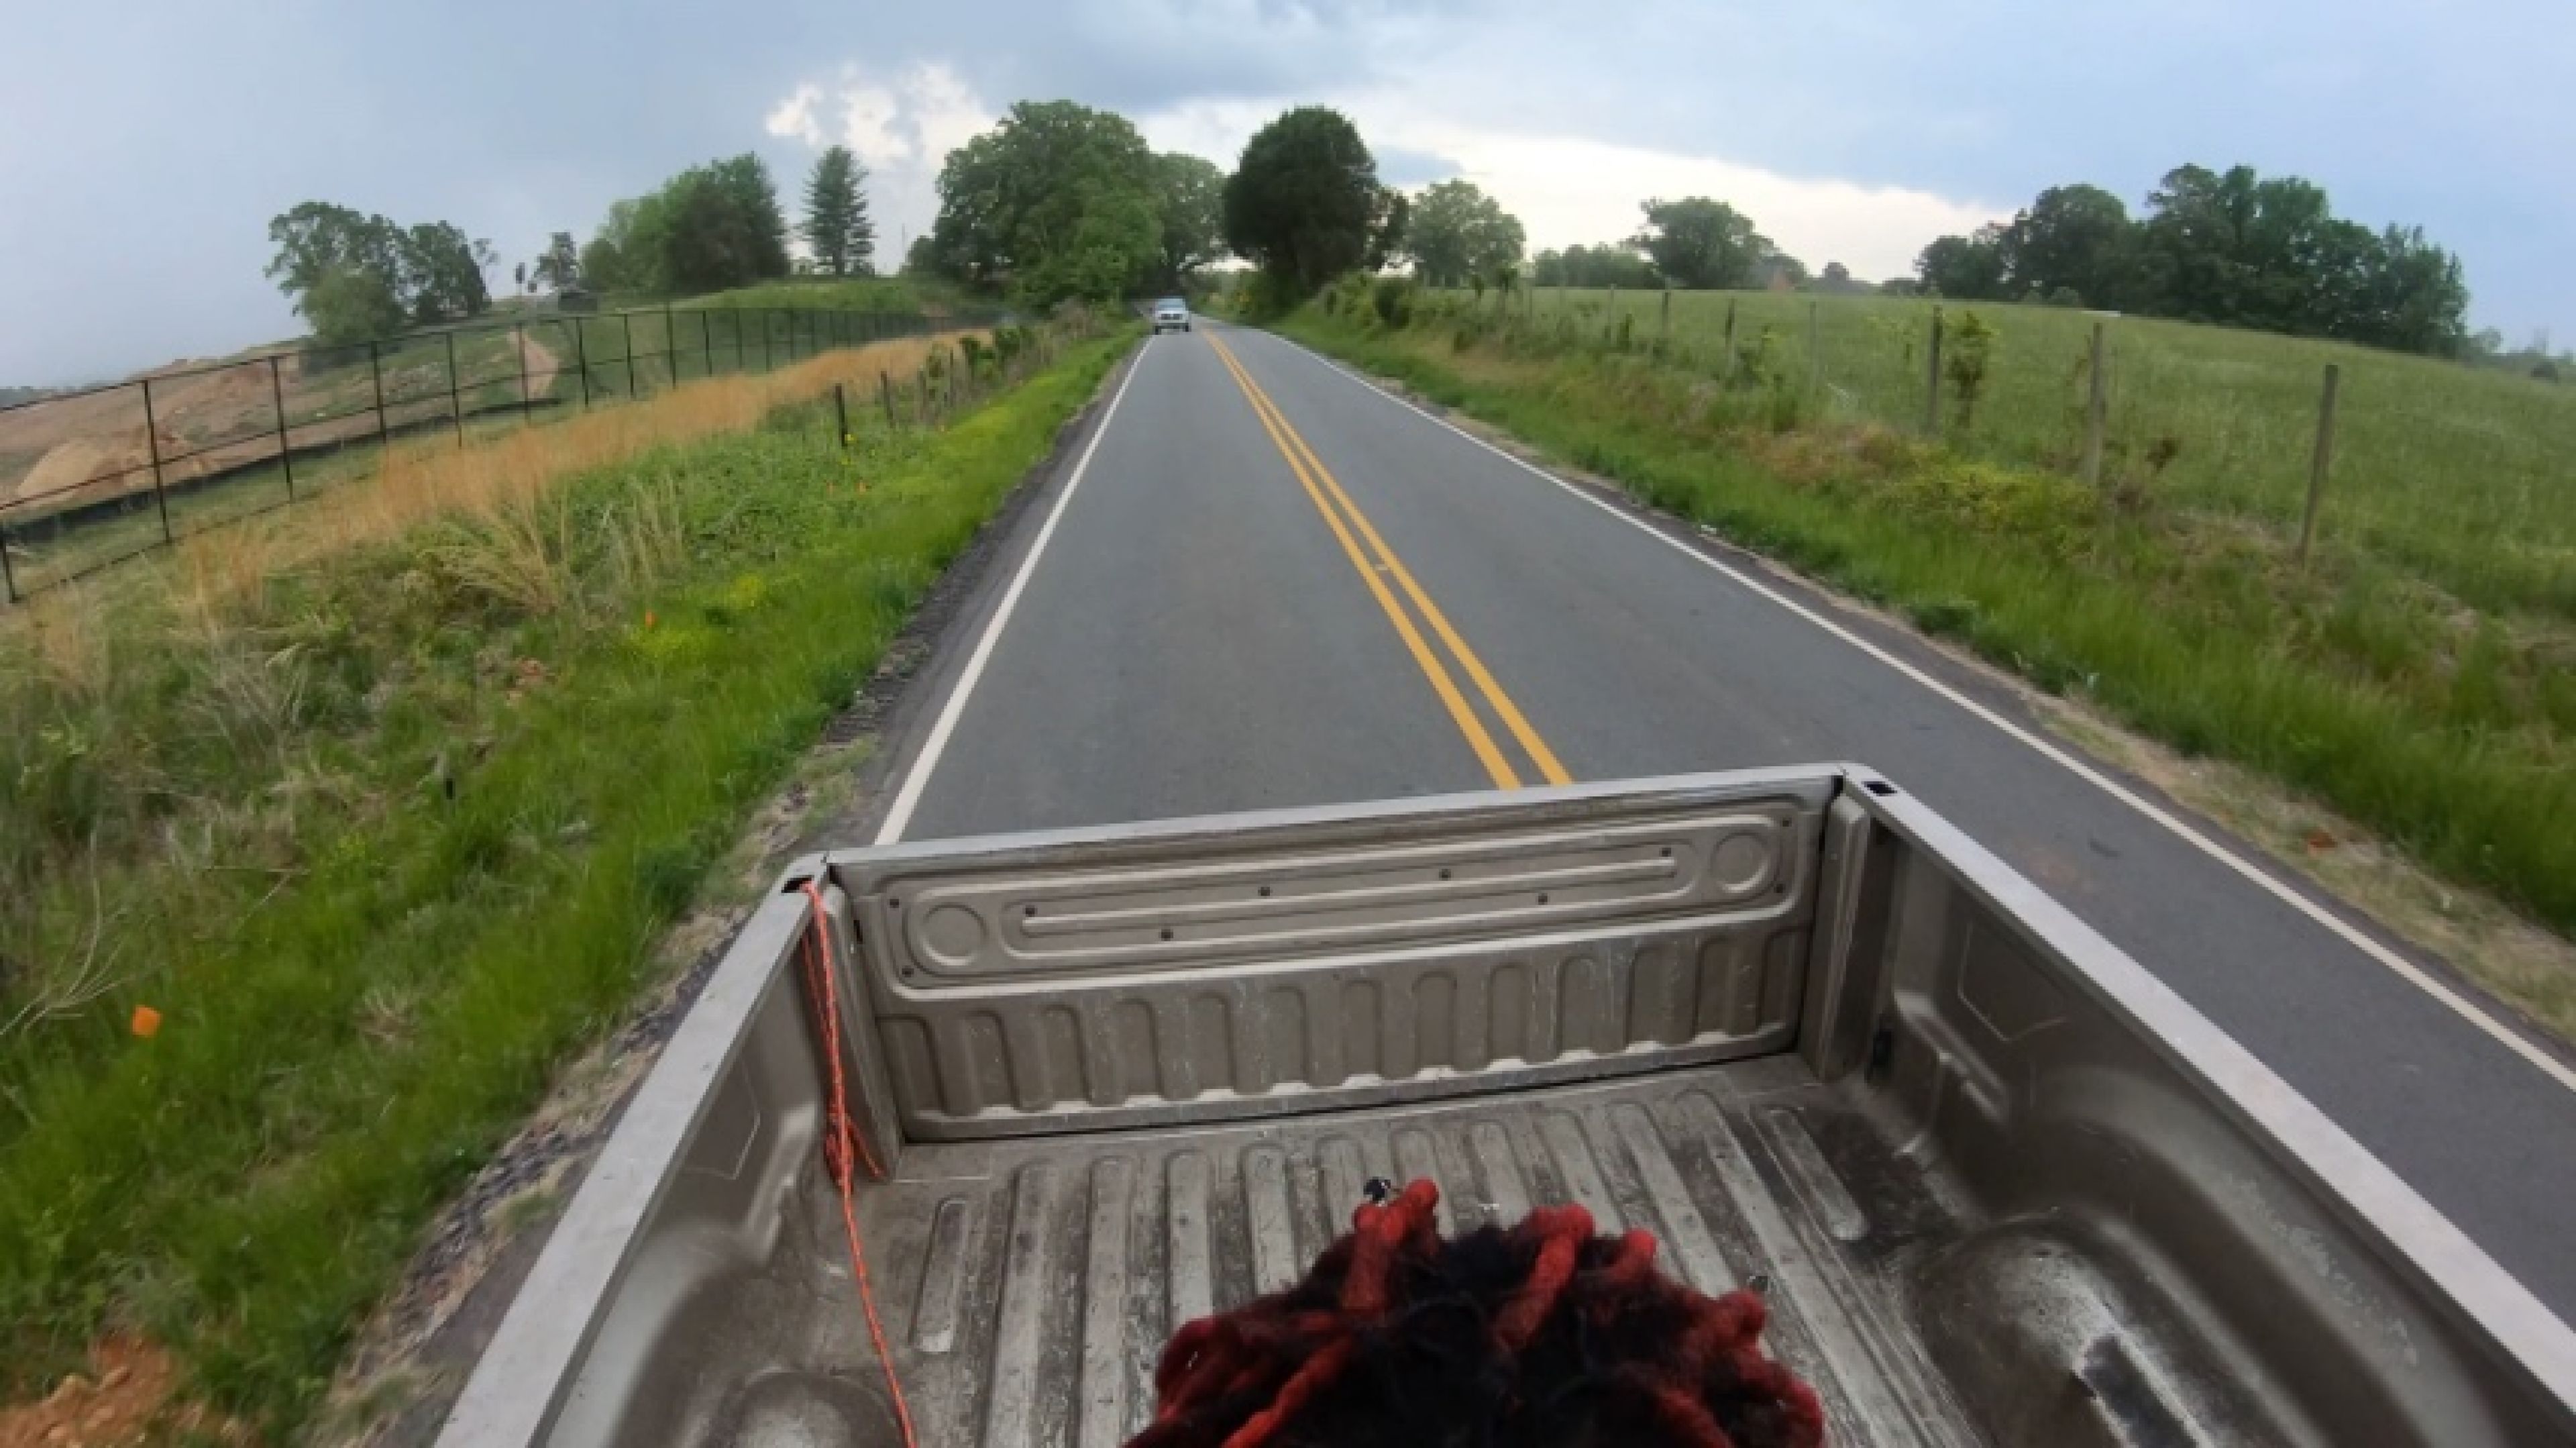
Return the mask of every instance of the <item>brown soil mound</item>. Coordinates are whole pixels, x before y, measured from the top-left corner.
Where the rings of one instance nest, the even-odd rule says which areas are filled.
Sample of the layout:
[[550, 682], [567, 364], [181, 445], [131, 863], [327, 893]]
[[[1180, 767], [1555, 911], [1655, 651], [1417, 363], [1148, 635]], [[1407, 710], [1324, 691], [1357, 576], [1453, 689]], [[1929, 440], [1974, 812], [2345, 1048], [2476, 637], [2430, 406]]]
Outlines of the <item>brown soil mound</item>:
[[51, 448], [12, 491], [13, 498], [44, 498], [48, 507], [66, 506], [89, 499], [77, 491], [95, 483], [97, 496], [108, 496], [134, 486], [138, 476], [125, 470], [148, 466], [149, 456], [140, 428], [125, 433], [74, 437]]

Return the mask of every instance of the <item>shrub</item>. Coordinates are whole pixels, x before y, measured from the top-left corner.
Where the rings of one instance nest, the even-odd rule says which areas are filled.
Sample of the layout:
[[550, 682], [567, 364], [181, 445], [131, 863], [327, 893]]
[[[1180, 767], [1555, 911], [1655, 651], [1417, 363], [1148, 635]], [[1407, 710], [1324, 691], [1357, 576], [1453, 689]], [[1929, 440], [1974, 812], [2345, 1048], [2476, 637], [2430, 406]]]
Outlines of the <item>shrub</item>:
[[1415, 283], [1409, 278], [1392, 276], [1377, 279], [1372, 292], [1372, 302], [1378, 319], [1389, 328], [1401, 329], [1411, 323], [1416, 290]]
[[1953, 389], [1958, 427], [1964, 431], [1973, 425], [1974, 410], [1990, 367], [1997, 331], [1973, 311], [1961, 311], [1944, 341], [1943, 371]]

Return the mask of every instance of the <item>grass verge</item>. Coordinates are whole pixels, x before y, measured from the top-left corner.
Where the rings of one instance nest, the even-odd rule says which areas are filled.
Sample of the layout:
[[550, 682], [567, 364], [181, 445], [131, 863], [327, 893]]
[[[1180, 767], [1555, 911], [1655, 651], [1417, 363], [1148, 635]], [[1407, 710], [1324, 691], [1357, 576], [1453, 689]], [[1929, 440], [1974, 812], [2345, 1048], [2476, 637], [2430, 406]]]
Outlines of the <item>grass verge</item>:
[[[505, 1135], [561, 1061], [625, 1011], [656, 931], [675, 916], [750, 807], [847, 700], [914, 602], [1051, 442], [1131, 339], [1127, 332], [1071, 346], [1052, 367], [931, 433], [863, 421], [851, 452], [837, 445], [829, 400], [770, 410], [751, 431], [659, 444], [556, 485], [497, 490], [487, 505], [355, 532], [341, 548], [224, 586], [99, 615], [90, 631], [0, 635], [0, 738], [28, 741], [0, 784], [12, 895], [0, 919], [0, 1362], [17, 1392], [67, 1368], [103, 1329], [137, 1330], [174, 1346], [212, 1400], [281, 1434], [308, 1415], [350, 1330], [405, 1259], [427, 1217]], [[134, 1007], [157, 1011], [157, 1031], [136, 1033]]]
[[[1501, 428], [1660, 507], [1906, 615], [2052, 692], [2084, 698], [2123, 723], [2185, 751], [2237, 761], [2303, 791], [2393, 840], [2445, 877], [2490, 889], [2563, 934], [2576, 933], [2576, 695], [2570, 637], [2545, 617], [2488, 614], [2362, 553], [2330, 548], [2306, 571], [2291, 566], [2279, 537], [2243, 522], [2092, 490], [2056, 472], [1967, 457], [1875, 427], [1810, 418], [1793, 390], [1729, 388], [1631, 351], [1566, 346], [1551, 335], [1428, 314], [1397, 328], [1349, 305], [1305, 308], [1281, 324], [1289, 334]], [[2511, 993], [2518, 1004], [2570, 1031], [2568, 1000]]]

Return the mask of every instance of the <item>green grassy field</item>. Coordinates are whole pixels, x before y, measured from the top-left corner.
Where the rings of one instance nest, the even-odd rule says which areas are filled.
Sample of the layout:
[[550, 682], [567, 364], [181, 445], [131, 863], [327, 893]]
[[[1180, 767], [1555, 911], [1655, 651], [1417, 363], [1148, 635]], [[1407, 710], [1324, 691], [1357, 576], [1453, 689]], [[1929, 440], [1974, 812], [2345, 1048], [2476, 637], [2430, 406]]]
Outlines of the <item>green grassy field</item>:
[[[0, 634], [0, 1397], [13, 1397], [72, 1367], [102, 1329], [135, 1328], [180, 1350], [200, 1392], [284, 1438], [311, 1412], [353, 1327], [400, 1269], [433, 1211], [513, 1128], [562, 1060], [621, 1021], [659, 929], [687, 904], [706, 866], [867, 673], [902, 620], [1133, 339], [1125, 332], [1073, 345], [1047, 370], [929, 433], [861, 415], [855, 452], [839, 447], [828, 402], [782, 409], [753, 431], [656, 451], [567, 481], [517, 507], [449, 516], [385, 543], [337, 553], [216, 606], [122, 590], [110, 610]], [[130, 1034], [129, 1012], [147, 1003], [162, 1014], [157, 1035]]]
[[[1706, 329], [1724, 297], [1677, 298], [1673, 345], [1655, 356], [1653, 298], [1621, 300], [1632, 321], [1623, 347], [1607, 299], [1550, 295], [1508, 322], [1459, 298], [1426, 298], [1406, 327], [1385, 324], [1360, 292], [1343, 288], [1285, 320], [1286, 331], [1495, 424], [1639, 496], [1911, 617], [2052, 691], [2080, 697], [2181, 750], [2244, 762], [2383, 834], [2448, 878], [2484, 888], [2565, 935], [2576, 928], [2576, 560], [2566, 547], [2576, 506], [2558, 447], [2576, 403], [2538, 383], [2409, 358], [2170, 324], [2116, 323], [2115, 411], [2125, 450], [2098, 492], [2071, 476], [2085, 317], [2038, 309], [1990, 309], [1999, 337], [1987, 406], [1935, 442], [1912, 435], [1922, 409], [1903, 350], [1928, 304], [1821, 298], [1822, 378], [1804, 372], [1805, 297], [1741, 300], [1739, 339], [1774, 325], [1768, 383], [1725, 383]], [[2291, 555], [2313, 413], [2313, 367], [2329, 356], [2345, 363], [2347, 423], [2323, 545], [2305, 569]], [[2555, 981], [2512, 997], [2543, 1022], [2576, 1037], [2576, 981]], [[2170, 466], [2147, 469], [2147, 441], [2180, 438]], [[2440, 437], [2483, 436], [2436, 467]]]
[[[2108, 322], [2108, 467], [2164, 505], [2242, 517], [2273, 532], [2295, 529], [2303, 506], [2325, 363], [2342, 368], [2334, 466], [2322, 518], [2327, 535], [2429, 581], [2478, 609], [2535, 612], [2576, 621], [2576, 387], [2342, 344], [2142, 318], [2106, 318], [2071, 309], [1988, 303], [1941, 303], [1952, 322], [1971, 312], [1995, 329], [1984, 395], [1963, 427], [1945, 380], [1944, 437], [1962, 454], [2069, 472], [2081, 454], [2091, 326]], [[1738, 347], [1767, 347], [1770, 366], [1797, 385], [1820, 381], [1816, 400], [1825, 416], [1919, 430], [1925, 415], [1925, 365], [1932, 301], [1765, 293], [1675, 292], [1669, 354], [1676, 366], [1715, 375], [1723, 368], [1725, 311], [1736, 307]], [[1513, 299], [1545, 331], [1597, 338], [1624, 316], [1636, 344], [1652, 344], [1662, 329], [1658, 294], [1546, 289]], [[1818, 347], [1810, 357], [1810, 308]]]

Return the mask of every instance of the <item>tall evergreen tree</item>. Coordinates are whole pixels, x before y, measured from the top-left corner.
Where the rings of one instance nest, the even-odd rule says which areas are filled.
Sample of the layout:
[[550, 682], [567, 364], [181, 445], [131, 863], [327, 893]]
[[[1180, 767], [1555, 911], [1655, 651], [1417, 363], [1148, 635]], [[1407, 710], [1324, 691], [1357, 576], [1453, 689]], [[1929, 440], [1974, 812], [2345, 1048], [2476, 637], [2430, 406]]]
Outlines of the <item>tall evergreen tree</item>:
[[848, 147], [836, 145], [826, 150], [817, 160], [806, 190], [806, 219], [802, 231], [818, 265], [836, 277], [871, 272], [874, 234], [863, 190], [866, 173]]

